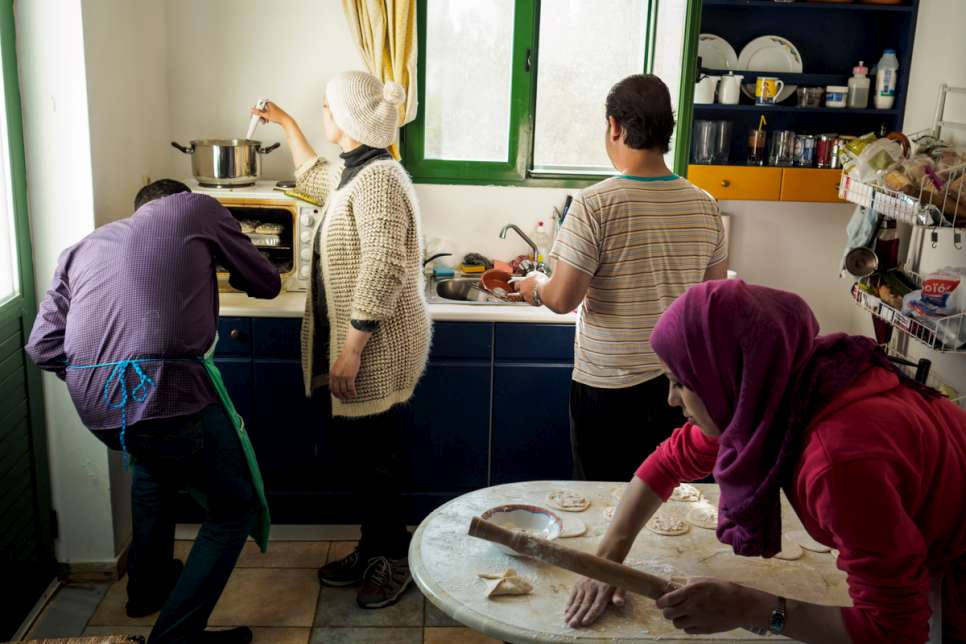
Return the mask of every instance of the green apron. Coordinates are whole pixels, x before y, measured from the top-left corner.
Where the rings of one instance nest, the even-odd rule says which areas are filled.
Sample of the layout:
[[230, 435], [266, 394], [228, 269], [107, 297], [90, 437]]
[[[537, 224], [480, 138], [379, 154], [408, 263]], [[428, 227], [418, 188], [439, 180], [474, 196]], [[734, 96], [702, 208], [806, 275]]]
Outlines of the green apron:
[[[253, 447], [246, 431], [243, 418], [238, 414], [228, 392], [218, 368], [214, 362], [213, 355], [218, 339], [217, 334], [215, 340], [202, 359], [202, 363], [211, 381], [225, 412], [234, 426], [247, 462], [253, 486], [256, 492], [258, 504], [256, 520], [250, 533], [262, 552], [267, 552], [271, 521], [262, 478]], [[207, 508], [205, 495], [199, 490], [191, 488], [190, 493], [203, 507]]]
[[[267, 551], [271, 522], [263, 482], [252, 445], [245, 429], [244, 422], [236, 410], [213, 358], [218, 339], [217, 332], [213, 342], [200, 361], [204, 367], [223, 407], [235, 430], [244, 453], [258, 501], [257, 516], [251, 534], [263, 553]], [[130, 402], [143, 403], [148, 395], [148, 386], [153, 387], [155, 382], [140, 368], [140, 363], [165, 362], [165, 358], [137, 358], [89, 365], [67, 365], [66, 369], [95, 369], [111, 367], [112, 371], [104, 385], [102, 397], [109, 408], [119, 410], [121, 417], [121, 431], [120, 438], [125, 457], [130, 463], [123, 437], [127, 427], [127, 406]], [[207, 510], [206, 494], [196, 488], [189, 488], [189, 494]], [[139, 379], [137, 386], [129, 390], [126, 379], [129, 367]], [[114, 402], [112, 385], [119, 390], [120, 401]], [[184, 361], [180, 358], [171, 360]]]

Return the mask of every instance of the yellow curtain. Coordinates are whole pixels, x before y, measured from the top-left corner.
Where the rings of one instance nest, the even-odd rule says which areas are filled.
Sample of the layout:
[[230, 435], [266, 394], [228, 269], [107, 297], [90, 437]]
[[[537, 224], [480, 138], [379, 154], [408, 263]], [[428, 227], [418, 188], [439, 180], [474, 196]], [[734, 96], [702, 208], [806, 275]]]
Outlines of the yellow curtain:
[[[391, 80], [401, 84], [406, 91], [406, 99], [400, 106], [400, 126], [414, 120], [417, 112], [417, 59], [416, 0], [342, 0], [347, 20], [368, 71], [385, 82]], [[392, 144], [390, 151], [396, 159], [400, 158], [398, 144]]]

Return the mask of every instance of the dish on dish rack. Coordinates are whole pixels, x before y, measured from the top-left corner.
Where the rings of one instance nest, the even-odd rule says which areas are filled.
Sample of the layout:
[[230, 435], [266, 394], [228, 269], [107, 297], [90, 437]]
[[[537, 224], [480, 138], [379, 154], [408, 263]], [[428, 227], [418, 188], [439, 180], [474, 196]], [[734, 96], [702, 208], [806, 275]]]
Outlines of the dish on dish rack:
[[721, 70], [736, 70], [738, 66], [738, 57], [733, 47], [724, 39], [714, 34], [699, 34], [698, 55], [701, 59], [702, 66], [708, 69]]
[[[738, 57], [738, 69], [742, 71], [785, 73], [801, 73], [803, 69], [803, 60], [798, 50], [788, 39], [775, 35], [767, 35], [754, 39], [743, 48]], [[783, 102], [792, 96], [797, 89], [797, 85], [786, 83], [775, 102]], [[742, 85], [742, 92], [748, 97], [754, 100], [755, 96], [755, 83], [747, 83]]]

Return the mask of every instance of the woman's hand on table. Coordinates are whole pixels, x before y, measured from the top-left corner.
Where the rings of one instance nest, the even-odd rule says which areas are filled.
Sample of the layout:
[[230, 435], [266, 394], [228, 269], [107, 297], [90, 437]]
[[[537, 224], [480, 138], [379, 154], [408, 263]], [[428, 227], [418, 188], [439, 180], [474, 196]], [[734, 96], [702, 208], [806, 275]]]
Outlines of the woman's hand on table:
[[577, 628], [591, 625], [602, 615], [609, 605], [623, 606], [625, 598], [625, 590], [585, 577], [579, 580], [572, 591], [565, 610], [565, 621], [570, 627]]
[[773, 595], [734, 583], [713, 578], [693, 578], [688, 584], [661, 597], [656, 601], [656, 605], [667, 619], [672, 621], [675, 627], [689, 634], [710, 634], [750, 626], [762, 627], [767, 625], [776, 600]]

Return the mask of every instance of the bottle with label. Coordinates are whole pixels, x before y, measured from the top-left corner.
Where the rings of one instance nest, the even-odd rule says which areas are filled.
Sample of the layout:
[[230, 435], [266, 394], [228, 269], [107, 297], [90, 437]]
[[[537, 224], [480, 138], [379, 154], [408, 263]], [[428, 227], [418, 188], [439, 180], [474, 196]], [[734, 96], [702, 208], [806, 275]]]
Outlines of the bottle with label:
[[877, 65], [874, 103], [875, 109], [891, 109], [894, 104], [899, 66], [895, 50], [886, 49]]
[[864, 61], [860, 61], [858, 65], [853, 68], [853, 75], [848, 82], [848, 91], [847, 102], [848, 108], [855, 109], [864, 109], [868, 107], [869, 92], [871, 82], [867, 75], [869, 70], [864, 65]]
[[533, 242], [537, 245], [539, 261], [546, 261], [553, 243], [553, 236], [544, 220], [541, 220], [537, 222], [533, 235]]

